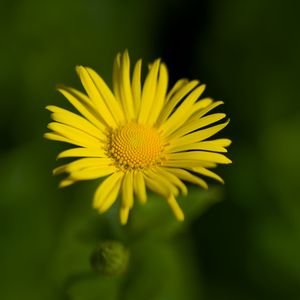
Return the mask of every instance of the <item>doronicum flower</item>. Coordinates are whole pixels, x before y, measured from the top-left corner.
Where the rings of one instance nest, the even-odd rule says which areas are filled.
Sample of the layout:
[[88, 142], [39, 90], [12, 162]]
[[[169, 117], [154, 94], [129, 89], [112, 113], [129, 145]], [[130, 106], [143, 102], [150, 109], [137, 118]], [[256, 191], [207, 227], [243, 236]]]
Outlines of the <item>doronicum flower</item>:
[[105, 177], [94, 194], [93, 207], [102, 213], [108, 210], [121, 194], [120, 211], [120, 222], [126, 225], [130, 211], [134, 205], [135, 197], [142, 203], [147, 202], [147, 188], [166, 199], [177, 219], [183, 221], [184, 215], [176, 200], [179, 193], [186, 195], [188, 191], [183, 181], [190, 182], [207, 190], [207, 184], [199, 175], [210, 177], [222, 183], [222, 179], [210, 169], [220, 164], [228, 164], [232, 162], [223, 154], [232, 141], [223, 138], [211, 140], [210, 138], [226, 126], [228, 121], [218, 122], [226, 117], [224, 113], [207, 114], [224, 102], [214, 101], [210, 98], [200, 98], [206, 87], [195, 80], [180, 79], [176, 82], [172, 89], [168, 92], [168, 73], [166, 65], [158, 59], [151, 64], [143, 84], [141, 77], [142, 60], [136, 62], [131, 79], [130, 72], [130, 62], [128, 52], [117, 54], [113, 68], [113, 87], [112, 91], [98, 74], [91, 68], [80, 66], [76, 68], [86, 94], [72, 88], [63, 86], [57, 88], [77, 110], [79, 114], [54, 106], [47, 106], [53, 120], [48, 126], [51, 132], [44, 134], [46, 138], [71, 144], [76, 147], [61, 152], [57, 158], [78, 158], [53, 170], [54, 175], [66, 172], [69, 176], [61, 181], [60, 187], [68, 186], [78, 181], [95, 179]]

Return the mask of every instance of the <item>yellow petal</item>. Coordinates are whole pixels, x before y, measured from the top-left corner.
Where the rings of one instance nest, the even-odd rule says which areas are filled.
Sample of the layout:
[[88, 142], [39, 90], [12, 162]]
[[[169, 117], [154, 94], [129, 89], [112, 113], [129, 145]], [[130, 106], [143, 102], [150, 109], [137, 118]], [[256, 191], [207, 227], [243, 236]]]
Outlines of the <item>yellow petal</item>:
[[185, 170], [177, 168], [169, 168], [168, 170], [175, 175], [181, 179], [198, 185], [205, 189], [208, 189], [207, 183], [205, 181], [198, 177]]
[[157, 125], [163, 125], [165, 121], [170, 115], [178, 103], [196, 87], [199, 83], [199, 81], [195, 80], [192, 81], [185, 84], [175, 92], [173, 96], [171, 96], [171, 97], [162, 110], [158, 118]]
[[226, 117], [226, 114], [222, 113], [214, 113], [216, 114], [209, 115], [199, 119], [189, 122], [189, 120], [183, 125], [179, 127], [176, 131], [169, 135], [168, 136], [168, 140], [179, 138], [177, 137], [183, 136], [189, 133], [204, 127], [221, 120], [222, 119]]
[[132, 93], [130, 81], [130, 61], [127, 49], [121, 57], [120, 68], [120, 77], [119, 88], [121, 99], [122, 104], [125, 115], [128, 121], [133, 120], [135, 117], [135, 109], [134, 109]]
[[[177, 196], [179, 192], [176, 186], [161, 174], [156, 171], [158, 170], [145, 170], [144, 173], [146, 176], [146, 184], [150, 186], [148, 187], [153, 190], [149, 184], [149, 180], [152, 181], [152, 187], [156, 187], [157, 191], [157, 193], [165, 197], [166, 197], [171, 193]], [[157, 189], [157, 185], [161, 187]]]
[[165, 147], [165, 152], [168, 153], [172, 153], [184, 151], [195, 150], [203, 150], [215, 152], [222, 152], [226, 153], [227, 152], [226, 148], [225, 148], [218, 143], [214, 143], [214, 141], [203, 141], [201, 142], [183, 145], [181, 146], [170, 146], [170, 145]]
[[47, 127], [55, 133], [73, 141], [76, 141], [78, 146], [79, 145], [86, 147], [100, 147], [102, 146], [102, 142], [98, 139], [78, 129], [71, 127], [67, 125], [55, 122], [50, 122]]
[[120, 188], [121, 184], [121, 180], [123, 176], [124, 172], [115, 172], [104, 180], [99, 186], [96, 191], [94, 195], [93, 203], [93, 207], [97, 209], [102, 213], [108, 210], [115, 201], [118, 195]]
[[197, 120], [215, 108], [225, 103], [223, 101], [219, 101], [213, 102], [210, 105], [203, 107], [203, 105], [200, 100], [199, 102], [196, 103], [193, 108], [193, 113], [190, 118], [190, 121], [194, 121]]
[[81, 158], [69, 163], [54, 169], [53, 174], [55, 175], [59, 174], [63, 172], [69, 172], [69, 173], [78, 171], [86, 168], [95, 167], [110, 167], [111, 163], [111, 159], [107, 158]]
[[229, 122], [229, 120], [224, 123], [210, 127], [209, 128], [200, 130], [189, 134], [179, 138], [170, 142], [170, 146], [180, 146], [188, 144], [190, 144], [202, 141], [212, 136], [227, 126]]
[[184, 168], [203, 167], [215, 167], [217, 164], [205, 161], [198, 160], [184, 159], [185, 160], [179, 159], [181, 160], [166, 160], [162, 161], [161, 166], [166, 167]]
[[169, 172], [167, 168], [157, 168], [157, 172], [167, 179], [169, 181], [174, 185], [178, 187], [181, 191], [181, 193], [185, 196], [186, 196], [188, 192], [187, 188], [183, 182], [176, 176], [173, 174]]
[[54, 121], [79, 129], [97, 138], [97, 139], [101, 138], [104, 139], [105, 137], [104, 133], [86, 119], [82, 117], [67, 110], [54, 106], [47, 106], [46, 108], [52, 112], [51, 116]]
[[81, 143], [76, 143], [78, 142], [69, 139], [57, 134], [50, 132], [49, 133], [45, 133], [43, 136], [47, 139], [57, 141], [73, 144], [78, 146], [82, 146]]
[[152, 106], [147, 122], [148, 125], [152, 125], [156, 123], [158, 117], [165, 103], [165, 101], [168, 85], [168, 73], [166, 65], [163, 62], [160, 66], [158, 80], [156, 92]]
[[196, 112], [194, 111], [199, 111], [207, 107], [213, 103], [213, 99], [208, 97], [204, 98], [203, 98], [195, 103], [193, 107], [193, 111]]
[[86, 68], [98, 91], [106, 105], [106, 106], [117, 123], [123, 123], [125, 119], [123, 111], [120, 104], [115, 98], [111, 91], [104, 81], [94, 70], [90, 68]]
[[205, 89], [205, 85], [200, 85], [191, 92], [184, 100], [181, 104], [167, 120], [161, 126], [161, 131], [164, 137], [167, 137], [173, 132], [181, 126], [188, 120], [191, 115], [191, 112], [193, 105], [199, 98]]
[[222, 154], [218, 153], [209, 152], [203, 151], [191, 151], [187, 152], [173, 153], [167, 155], [167, 159], [174, 160], [187, 159], [205, 161], [213, 162], [221, 164], [228, 164], [232, 162], [232, 161]]
[[155, 97], [157, 86], [157, 79], [160, 63], [160, 59], [157, 59], [153, 64], [145, 80], [142, 91], [141, 102], [141, 106], [140, 111], [138, 117], [138, 122], [142, 124], [146, 124], [148, 118], [151, 112], [151, 110]]
[[83, 86], [88, 94], [90, 99], [94, 105], [94, 106], [99, 114], [103, 119], [107, 126], [114, 128], [116, 128], [117, 124], [111, 113], [105, 103], [95, 84], [88, 71], [85, 67], [81, 66], [76, 66], [76, 70], [79, 76]]
[[72, 172], [70, 175], [71, 178], [75, 180], [88, 180], [95, 179], [109, 175], [115, 172], [116, 172], [116, 168], [113, 166], [106, 166], [104, 167], [93, 167], [87, 168], [77, 171]]
[[126, 172], [123, 178], [122, 187], [122, 206], [129, 207], [131, 208], [132, 207], [134, 202], [133, 195], [133, 172], [129, 171], [127, 172]]
[[176, 218], [180, 221], [184, 221], [184, 215], [182, 210], [178, 204], [174, 196], [174, 195], [171, 194], [167, 199], [167, 201], [171, 208]]
[[197, 168], [192, 168], [192, 171], [203, 175], [214, 179], [218, 181], [223, 184], [224, 184], [224, 180], [218, 175], [211, 171], [203, 167], [195, 167]]
[[107, 157], [105, 154], [104, 150], [103, 150], [99, 148], [73, 148], [61, 152], [57, 157], [57, 159], [69, 157]]
[[122, 225], [126, 225], [128, 220], [129, 212], [130, 208], [127, 206], [121, 206], [120, 209], [120, 222]]
[[151, 178], [147, 176], [145, 176], [145, 181], [148, 188], [154, 192], [162, 196], [163, 197], [167, 198], [169, 196], [170, 192], [167, 187], [162, 185], [156, 181], [157, 180]]
[[147, 196], [145, 183], [144, 176], [141, 171], [135, 171], [133, 175], [134, 189], [134, 191], [141, 203], [146, 203], [147, 199]]
[[120, 87], [120, 69], [121, 53], [118, 53], [114, 61], [113, 68], [113, 81], [112, 79], [113, 87], [113, 91], [116, 98], [119, 102], [121, 102]]
[[47, 139], [57, 141], [63, 142], [71, 144], [82, 147], [86, 147], [87, 145], [88, 144], [84, 143], [67, 138], [55, 133], [49, 132], [50, 133], [45, 133], [44, 136]]
[[189, 82], [187, 79], [181, 79], [177, 81], [172, 88], [168, 93], [166, 97], [166, 102], [168, 102], [174, 95], [179, 90]]
[[73, 180], [68, 177], [68, 178], [63, 179], [59, 184], [59, 188], [61, 188], [69, 186], [75, 183], [76, 181], [77, 180]]
[[141, 77], [142, 59], [138, 60], [135, 66], [133, 71], [132, 84], [132, 94], [134, 102], [136, 113], [138, 115], [140, 109], [141, 99]]
[[218, 144], [223, 147], [227, 147], [231, 145], [232, 141], [230, 139], [222, 138], [223, 139], [218, 139], [214, 140], [214, 143]]
[[102, 131], [105, 131], [105, 126], [101, 120], [98, 116], [98, 113], [97, 113], [95, 108], [88, 97], [82, 93], [72, 88], [63, 86], [60, 86], [57, 88], [60, 93], [65, 96], [70, 103], [87, 119]]

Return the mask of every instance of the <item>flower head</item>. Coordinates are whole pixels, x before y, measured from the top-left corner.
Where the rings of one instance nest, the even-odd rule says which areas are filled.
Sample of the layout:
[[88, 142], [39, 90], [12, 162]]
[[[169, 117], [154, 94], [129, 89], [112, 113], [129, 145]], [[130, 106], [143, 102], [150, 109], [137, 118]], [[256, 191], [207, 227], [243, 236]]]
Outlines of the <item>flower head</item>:
[[224, 102], [214, 101], [210, 98], [200, 98], [205, 88], [199, 81], [182, 79], [176, 82], [172, 89], [168, 91], [168, 74], [166, 66], [158, 59], [150, 66], [143, 85], [141, 78], [141, 60], [136, 62], [131, 79], [129, 55], [127, 51], [116, 56], [113, 71], [113, 91], [108, 87], [100, 76], [91, 68], [79, 66], [76, 69], [87, 95], [69, 87], [57, 88], [77, 110], [79, 114], [54, 106], [46, 106], [52, 113], [53, 122], [48, 125], [51, 132], [44, 134], [46, 138], [75, 145], [75, 147], [61, 152], [57, 158], [73, 157], [78, 159], [55, 169], [53, 174], [67, 173], [68, 177], [61, 181], [60, 186], [64, 187], [79, 181], [106, 177], [100, 184], [95, 193], [93, 201], [93, 207], [102, 213], [108, 210], [121, 194], [120, 213], [120, 220], [123, 225], [127, 223], [129, 211], [133, 208], [135, 197], [143, 203], [147, 200], [147, 188], [165, 198], [178, 220], [184, 220], [184, 215], [176, 200], [179, 193], [187, 195], [187, 188], [183, 181], [194, 183], [206, 189], [208, 184], [199, 175], [210, 177], [223, 182], [219, 176], [210, 170], [218, 164], [227, 164], [232, 162], [223, 153], [227, 152], [226, 148], [231, 143], [229, 139], [207, 140], [227, 125], [229, 121], [219, 122], [227, 116], [222, 113], [207, 114], [212, 110]]

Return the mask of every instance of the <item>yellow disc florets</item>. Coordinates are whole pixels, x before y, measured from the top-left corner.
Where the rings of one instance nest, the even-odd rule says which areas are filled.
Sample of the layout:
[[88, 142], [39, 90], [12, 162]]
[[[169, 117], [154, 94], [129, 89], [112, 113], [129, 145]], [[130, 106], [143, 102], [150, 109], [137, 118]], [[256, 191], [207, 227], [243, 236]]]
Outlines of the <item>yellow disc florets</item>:
[[107, 150], [107, 154], [115, 160], [117, 166], [123, 169], [133, 169], [142, 168], [153, 165], [159, 162], [161, 157], [162, 147], [161, 139], [156, 129], [135, 123], [128, 123], [128, 124], [112, 131], [109, 137]]

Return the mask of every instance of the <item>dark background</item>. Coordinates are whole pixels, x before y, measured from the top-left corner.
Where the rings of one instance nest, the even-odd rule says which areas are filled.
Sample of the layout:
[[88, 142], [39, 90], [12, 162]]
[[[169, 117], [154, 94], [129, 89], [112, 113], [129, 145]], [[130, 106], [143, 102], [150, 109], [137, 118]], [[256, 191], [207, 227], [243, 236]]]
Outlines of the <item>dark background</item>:
[[[300, 165], [299, 60], [299, 6], [296, 1], [263, 0], [193, 1], [84, 0], [6, 1], [0, 3], [1, 10], [0, 85], [1, 90], [0, 111], [1, 141], [0, 172], [0, 298], [4, 300], [34, 299], [181, 299], [232, 300], [300, 299], [300, 230], [299, 173]], [[73, 68], [79, 64], [92, 66], [110, 83], [112, 64], [115, 54], [127, 48], [133, 62], [142, 57], [145, 65], [160, 56], [169, 68], [171, 84], [182, 77], [199, 79], [207, 84], [206, 95], [226, 102], [222, 108], [232, 120], [223, 135], [234, 140], [229, 152], [233, 165], [220, 167], [218, 171], [226, 181], [225, 186], [216, 188], [223, 196], [212, 196], [224, 200], [213, 205], [201, 215], [193, 216], [177, 234], [162, 239], [150, 233], [133, 252], [133, 260], [142, 259], [124, 277], [112, 278], [90, 275], [89, 255], [97, 240], [114, 236], [111, 224], [117, 221], [113, 211], [106, 216], [97, 216], [90, 206], [95, 183], [83, 183], [68, 189], [57, 190], [58, 179], [51, 177], [51, 169], [56, 166], [55, 157], [62, 146], [42, 139], [50, 115], [43, 108], [50, 103], [68, 108], [67, 102], [54, 91], [58, 82], [81, 88]]]

